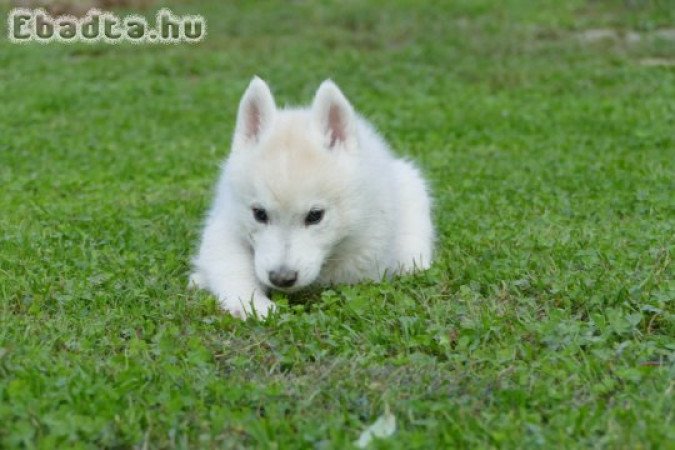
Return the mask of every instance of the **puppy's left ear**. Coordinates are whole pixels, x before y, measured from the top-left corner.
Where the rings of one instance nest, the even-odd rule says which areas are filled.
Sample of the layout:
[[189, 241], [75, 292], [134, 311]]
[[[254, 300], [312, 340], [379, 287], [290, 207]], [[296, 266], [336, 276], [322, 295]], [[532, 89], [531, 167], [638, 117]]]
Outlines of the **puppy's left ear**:
[[312, 114], [321, 132], [325, 139], [326, 148], [333, 149], [341, 147], [349, 148], [355, 144], [356, 138], [356, 118], [352, 107], [346, 98], [335, 83], [330, 80], [326, 80], [320, 86], [316, 93], [312, 106]]
[[276, 110], [275, 102], [272, 94], [268, 86], [263, 80], [256, 76], [254, 76], [249, 85], [240, 102], [235, 129], [234, 139], [236, 146], [251, 144], [258, 142], [261, 136], [270, 128], [275, 116]]

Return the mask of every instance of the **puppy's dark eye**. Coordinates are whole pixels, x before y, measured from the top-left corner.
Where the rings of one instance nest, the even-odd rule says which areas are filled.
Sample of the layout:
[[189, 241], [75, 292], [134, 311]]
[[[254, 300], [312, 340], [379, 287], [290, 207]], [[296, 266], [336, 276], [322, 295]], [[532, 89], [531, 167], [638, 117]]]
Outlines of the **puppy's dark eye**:
[[252, 207], [253, 215], [256, 221], [262, 223], [268, 223], [269, 219], [266, 210], [262, 208]]
[[309, 226], [310, 225], [315, 225], [319, 223], [322, 219], [324, 215], [324, 210], [320, 209], [311, 209], [305, 218], [305, 225]]

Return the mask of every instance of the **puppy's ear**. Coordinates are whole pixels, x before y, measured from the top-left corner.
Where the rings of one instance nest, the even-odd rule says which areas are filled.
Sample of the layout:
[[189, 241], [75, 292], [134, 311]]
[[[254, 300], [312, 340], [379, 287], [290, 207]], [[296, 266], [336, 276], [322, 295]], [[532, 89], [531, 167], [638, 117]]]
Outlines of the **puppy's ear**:
[[275, 101], [269, 88], [263, 80], [256, 76], [254, 76], [242, 98], [239, 105], [237, 120], [235, 131], [235, 143], [242, 144], [249, 144], [257, 142], [262, 134], [269, 128], [274, 118], [276, 111]]
[[321, 84], [316, 93], [312, 107], [312, 114], [321, 132], [325, 139], [326, 146], [330, 149], [341, 147], [351, 147], [355, 142], [356, 135], [355, 128], [355, 116], [351, 105], [335, 83], [330, 80], [326, 80]]

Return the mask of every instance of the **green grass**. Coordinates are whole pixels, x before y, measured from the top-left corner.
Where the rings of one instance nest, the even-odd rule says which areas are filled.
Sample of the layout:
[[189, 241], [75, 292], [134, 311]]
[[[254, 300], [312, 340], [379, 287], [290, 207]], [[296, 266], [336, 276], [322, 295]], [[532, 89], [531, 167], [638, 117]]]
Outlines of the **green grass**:
[[[594, 2], [461, 1], [424, 7], [415, 2], [351, 2], [320, 6], [312, 2], [232, 4], [216, 1], [172, 4], [174, 12], [206, 14], [210, 32], [203, 44], [170, 46], [10, 45], [3, 36], [0, 46], [0, 447], [128, 448], [346, 448], [389, 406], [399, 421], [396, 434], [374, 448], [674, 448], [675, 365], [675, 66], [675, 43], [656, 32], [675, 25], [675, 2], [666, 1]], [[221, 313], [210, 295], [186, 291], [188, 266], [222, 158], [227, 154], [238, 100], [253, 73], [269, 81], [280, 104], [306, 103], [324, 77], [338, 82], [358, 110], [373, 120], [398, 152], [418, 160], [433, 185], [438, 239], [437, 259], [430, 272], [377, 285], [340, 286], [290, 299], [279, 295], [280, 312], [266, 323], [241, 322]], [[640, 33], [641, 40], [582, 41], [583, 30], [601, 28]]]

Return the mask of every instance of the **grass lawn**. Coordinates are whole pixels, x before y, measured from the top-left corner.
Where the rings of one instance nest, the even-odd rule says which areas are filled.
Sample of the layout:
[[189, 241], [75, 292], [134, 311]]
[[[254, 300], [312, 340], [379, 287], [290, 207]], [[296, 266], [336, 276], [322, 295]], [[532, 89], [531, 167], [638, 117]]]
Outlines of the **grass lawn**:
[[[170, 3], [175, 14], [205, 14], [210, 32], [201, 45], [10, 45], [3, 24], [0, 45], [0, 448], [348, 448], [388, 407], [397, 418], [397, 433], [372, 448], [672, 448], [675, 441], [675, 84], [675, 1], [457, 1], [434, 5], [418, 2], [226, 2], [214, 0]], [[433, 185], [438, 240], [436, 261], [430, 272], [381, 284], [340, 286], [295, 297], [275, 296], [281, 311], [265, 323], [239, 321], [221, 313], [210, 295], [186, 291], [189, 264], [222, 159], [227, 155], [238, 99], [254, 73], [269, 81], [279, 104], [307, 103], [322, 79], [334, 78], [358, 110], [374, 122], [398, 152], [418, 161]]]

